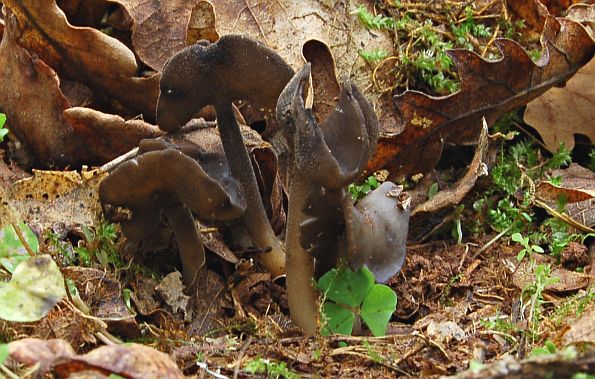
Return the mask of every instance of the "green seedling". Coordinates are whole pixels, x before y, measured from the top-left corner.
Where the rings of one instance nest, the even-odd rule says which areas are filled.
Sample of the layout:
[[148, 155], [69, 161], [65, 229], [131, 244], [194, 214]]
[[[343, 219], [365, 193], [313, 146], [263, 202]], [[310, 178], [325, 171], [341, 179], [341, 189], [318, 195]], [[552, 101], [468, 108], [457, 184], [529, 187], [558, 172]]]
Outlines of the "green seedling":
[[6, 115], [2, 113], [0, 113], [0, 142], [2, 142], [4, 138], [8, 133], [8, 129], [4, 127], [4, 125], [6, 121]]
[[542, 347], [537, 347], [533, 348], [529, 355], [532, 358], [548, 355], [554, 354], [557, 352], [557, 348], [555, 344], [550, 340], [547, 340]]
[[551, 266], [543, 264], [533, 265], [534, 281], [522, 290], [521, 299], [525, 299], [528, 298], [528, 302], [530, 306], [530, 310], [528, 318], [531, 331], [534, 340], [539, 333], [538, 328], [539, 322], [541, 318], [542, 305], [544, 301], [543, 297], [543, 293], [547, 287], [559, 281], [559, 278], [555, 277], [551, 277]]
[[361, 319], [368, 327], [374, 336], [384, 335], [389, 321], [396, 308], [397, 302], [396, 294], [390, 287], [375, 283], [373, 274], [365, 267], [356, 272], [346, 267], [334, 269], [322, 276], [318, 282], [319, 289], [323, 292], [325, 299], [322, 309], [323, 328], [321, 332], [323, 335], [338, 334], [351, 335], [355, 324]]
[[438, 193], [439, 187], [438, 183], [433, 183], [430, 187], [428, 191], [428, 199], [431, 199]]
[[544, 249], [537, 245], [530, 244], [528, 237], [524, 237], [519, 233], [514, 233], [511, 237], [512, 240], [522, 245], [523, 249], [517, 254], [517, 261], [521, 261], [527, 254], [530, 256], [534, 253], [544, 253]]
[[473, 11], [468, 5], [465, 9], [466, 18], [458, 25], [451, 24], [451, 29], [456, 38], [456, 43], [460, 46], [473, 51], [473, 46], [469, 39], [469, 35], [486, 38], [491, 36], [492, 32], [491, 28], [487, 27], [482, 24], [477, 24], [473, 16]]
[[123, 263], [116, 247], [117, 234], [115, 225], [107, 222], [102, 222], [98, 227], [94, 228], [83, 226], [82, 228], [84, 240], [79, 242], [79, 246], [75, 248], [81, 262], [85, 265], [89, 265], [94, 257], [100, 263], [102, 267], [107, 268], [110, 263], [117, 268], [123, 268]]
[[267, 378], [275, 378], [282, 377], [288, 379], [299, 379], [300, 376], [294, 372], [290, 370], [284, 362], [277, 362], [259, 357], [254, 358], [254, 359], [247, 361], [243, 370], [251, 374], [263, 374], [267, 375]]
[[457, 242], [457, 244], [461, 244], [463, 236], [462, 225], [461, 218], [462, 220], [462, 213], [464, 209], [464, 204], [462, 204], [456, 207], [453, 217], [453, 225], [451, 233], [453, 237]]
[[366, 62], [373, 63], [377, 63], [383, 60], [389, 56], [389, 52], [388, 51], [384, 49], [378, 48], [379, 49], [367, 50], [362, 50], [358, 51], [358, 53]]
[[357, 201], [361, 199], [374, 189], [378, 188], [381, 184], [375, 176], [369, 176], [362, 185], [351, 184], [348, 186], [348, 190], [351, 194], [353, 199]]
[[356, 10], [356, 14], [359, 19], [367, 28], [372, 29], [392, 29], [395, 25], [395, 20], [391, 17], [386, 17], [379, 14], [378, 15], [374, 15], [368, 11], [364, 5], [359, 5]]

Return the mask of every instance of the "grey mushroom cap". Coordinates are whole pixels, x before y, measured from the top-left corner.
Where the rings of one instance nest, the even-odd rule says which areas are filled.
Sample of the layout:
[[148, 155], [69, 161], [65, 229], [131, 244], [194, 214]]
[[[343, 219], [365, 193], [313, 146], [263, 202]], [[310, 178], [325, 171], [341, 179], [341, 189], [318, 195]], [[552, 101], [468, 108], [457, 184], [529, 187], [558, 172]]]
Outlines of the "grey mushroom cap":
[[160, 82], [160, 94], [157, 107], [157, 122], [160, 129], [171, 132], [177, 130], [202, 108], [207, 105], [219, 106], [230, 103], [235, 100], [243, 100], [252, 101], [266, 108], [274, 108], [279, 94], [293, 75], [293, 70], [278, 54], [253, 38], [241, 35], [225, 35], [213, 44], [203, 40], [182, 50], [170, 58], [164, 66]]
[[160, 212], [171, 204], [178, 202], [183, 204], [196, 214], [199, 219], [224, 221], [241, 217], [246, 207], [246, 203], [238, 183], [228, 178], [224, 187], [207, 174], [195, 160], [175, 149], [167, 148], [166, 149], [147, 152], [134, 159], [124, 163], [102, 182], [99, 189], [100, 200], [105, 210], [111, 207], [128, 208], [131, 212], [129, 219], [122, 222], [123, 231], [130, 238], [139, 239], [152, 233], [158, 225]]
[[406, 256], [406, 243], [410, 214], [409, 199], [402, 191], [402, 186], [398, 186], [391, 182], [385, 182], [378, 188], [371, 192], [353, 207], [346, 216], [348, 223], [347, 229], [352, 231], [347, 234], [353, 238], [349, 242], [349, 255], [348, 260], [351, 267], [356, 270], [365, 265], [374, 275], [378, 282], [385, 282], [401, 270]]
[[285, 128], [285, 134], [293, 151], [296, 168], [307, 173], [313, 182], [329, 189], [339, 189], [352, 182], [361, 174], [374, 149], [378, 135], [378, 122], [370, 104], [366, 101], [357, 88], [348, 81], [343, 83], [337, 104], [327, 119], [320, 126], [316, 121], [312, 109], [306, 108], [303, 97], [306, 85], [309, 81], [311, 69], [308, 63], [292, 78], [281, 94], [277, 106], [277, 118]]

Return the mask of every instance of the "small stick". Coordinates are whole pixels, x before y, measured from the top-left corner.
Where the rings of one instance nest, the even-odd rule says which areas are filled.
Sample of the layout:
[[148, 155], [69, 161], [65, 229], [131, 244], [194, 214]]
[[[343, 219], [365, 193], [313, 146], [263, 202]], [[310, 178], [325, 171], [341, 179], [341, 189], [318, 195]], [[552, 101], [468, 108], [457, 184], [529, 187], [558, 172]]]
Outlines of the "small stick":
[[131, 159], [136, 155], [138, 151], [138, 147], [137, 147], [124, 154], [105, 164], [100, 167], [100, 170], [107, 172], [111, 172], [121, 164], [126, 161]]
[[472, 256], [471, 260], [474, 260], [475, 258], [486, 250], [497, 241], [507, 233], [512, 227], [512, 225], [511, 225], [498, 234], [491, 240], [487, 243]]
[[26, 240], [19, 226], [15, 223], [11, 223], [11, 225], [21, 243], [24, 247], [29, 255], [32, 257], [36, 255], [36, 253], [32, 250], [30, 246]]

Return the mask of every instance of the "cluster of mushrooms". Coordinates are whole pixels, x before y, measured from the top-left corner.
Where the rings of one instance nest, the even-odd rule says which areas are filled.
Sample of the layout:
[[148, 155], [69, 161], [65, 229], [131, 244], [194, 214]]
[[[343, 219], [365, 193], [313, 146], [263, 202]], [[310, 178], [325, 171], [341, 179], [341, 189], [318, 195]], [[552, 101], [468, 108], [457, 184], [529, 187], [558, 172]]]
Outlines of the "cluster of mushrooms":
[[[121, 222], [123, 233], [131, 240], [146, 240], [158, 227], [164, 213], [177, 240], [181, 258], [184, 283], [189, 290], [196, 290], [197, 279], [205, 264], [205, 251], [193, 217], [201, 221], [226, 221], [241, 219], [254, 245], [261, 251], [256, 257], [273, 276], [285, 275], [291, 319], [309, 335], [318, 331], [318, 293], [313, 281], [345, 260], [355, 271], [365, 265], [381, 283], [400, 271], [405, 258], [409, 211], [408, 199], [398, 185], [386, 182], [355, 204], [346, 187], [360, 176], [375, 148], [378, 137], [378, 120], [370, 104], [353, 84], [345, 80], [335, 106], [325, 120], [319, 123], [312, 108], [311, 67], [307, 63], [297, 74], [274, 52], [255, 40], [243, 36], [229, 35], [220, 38], [216, 43], [200, 42], [179, 52], [168, 61], [162, 72], [156, 122], [163, 131], [176, 132], [206, 105], [213, 105], [216, 112], [222, 152], [194, 149], [161, 140], [146, 140], [141, 143], [136, 158], [123, 163], [100, 184], [100, 200], [107, 217]], [[291, 154], [289, 171], [288, 212], [284, 245], [276, 236], [267, 217], [252, 164], [244, 143], [233, 105], [236, 100], [249, 101], [266, 109], [276, 109], [276, 117]]]

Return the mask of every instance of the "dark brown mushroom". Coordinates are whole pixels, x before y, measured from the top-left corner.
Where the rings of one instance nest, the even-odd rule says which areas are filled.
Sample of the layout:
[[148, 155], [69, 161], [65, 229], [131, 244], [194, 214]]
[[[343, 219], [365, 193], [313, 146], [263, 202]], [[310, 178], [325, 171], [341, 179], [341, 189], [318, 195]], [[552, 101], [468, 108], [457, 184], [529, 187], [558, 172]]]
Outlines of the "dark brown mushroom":
[[314, 334], [317, 328], [316, 316], [318, 312], [317, 300], [318, 294], [313, 285], [313, 277], [318, 277], [337, 265], [341, 257], [345, 258], [352, 268], [358, 269], [365, 265], [376, 275], [379, 281], [385, 281], [401, 268], [405, 255], [405, 244], [409, 214], [408, 202], [401, 193], [402, 189], [389, 182], [385, 183], [355, 206], [347, 186], [361, 174], [375, 148], [378, 136], [378, 122], [371, 106], [355, 86], [347, 82], [342, 84], [339, 98], [333, 110], [319, 126], [312, 111], [304, 105], [305, 86], [310, 83], [310, 66], [306, 65], [288, 84], [278, 100], [277, 116], [284, 129], [294, 156], [294, 165], [290, 185], [286, 248], [287, 258], [287, 281], [288, 299], [292, 320], [302, 327], [307, 334]]
[[277, 107], [277, 118], [284, 129], [294, 157], [294, 163], [290, 186], [286, 245], [288, 301], [292, 320], [302, 327], [307, 334], [313, 334], [317, 331], [318, 294], [313, 284], [315, 273], [314, 255], [326, 266], [335, 266], [340, 252], [346, 250], [344, 232], [343, 209], [354, 205], [345, 187], [360, 175], [373, 151], [377, 136], [377, 120], [368, 102], [350, 82], [343, 83], [337, 104], [331, 113], [321, 125], [317, 124], [313, 110], [305, 107], [303, 96], [305, 87], [310, 81], [310, 65], [308, 64], [293, 77], [280, 96]]
[[[198, 274], [205, 262], [205, 254], [200, 235], [194, 222], [192, 211], [202, 220], [214, 220], [225, 221], [242, 217], [246, 203], [239, 184], [231, 176], [217, 181], [205, 171], [197, 161], [159, 141], [148, 141], [141, 145], [141, 155], [121, 165], [100, 184], [99, 193], [101, 203], [108, 218], [121, 217], [120, 209], [124, 208], [128, 210], [127, 219], [121, 221], [123, 233], [129, 238], [135, 240], [144, 240], [158, 228], [161, 213], [165, 213], [170, 223], [178, 244], [183, 268], [183, 278], [188, 290], [192, 290], [195, 285]], [[224, 166], [220, 159], [216, 166]]]
[[233, 175], [241, 183], [248, 205], [243, 217], [247, 229], [255, 244], [262, 249], [269, 249], [273, 250], [259, 255], [259, 259], [273, 275], [281, 275], [285, 268], [283, 248], [277, 239], [268, 221], [248, 154], [244, 146], [238, 123], [234, 115], [232, 101], [237, 100], [246, 100], [254, 102], [264, 107], [274, 108], [279, 95], [293, 74], [293, 70], [274, 52], [255, 40], [244, 36], [228, 35], [221, 38], [214, 44], [202, 41], [179, 52], [168, 61], [163, 70], [160, 83], [160, 95], [157, 107], [157, 122], [160, 128], [167, 131], [175, 131], [191, 119], [199, 110], [208, 105], [213, 105], [216, 109], [218, 125], [225, 152]]

